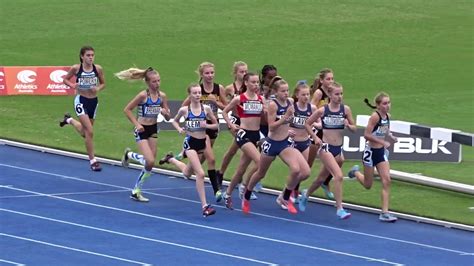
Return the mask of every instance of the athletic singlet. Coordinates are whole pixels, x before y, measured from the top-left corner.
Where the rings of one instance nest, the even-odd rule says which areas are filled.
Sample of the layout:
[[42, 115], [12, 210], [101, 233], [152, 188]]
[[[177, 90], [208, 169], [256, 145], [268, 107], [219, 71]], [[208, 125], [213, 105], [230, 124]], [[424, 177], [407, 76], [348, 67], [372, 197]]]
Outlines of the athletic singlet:
[[329, 99], [328, 96], [323, 89], [320, 88], [316, 90], [320, 90], [322, 92], [322, 96], [320, 100], [317, 104], [317, 108], [319, 108], [323, 106], [324, 105], [329, 103]]
[[[275, 121], [277, 121], [281, 119], [286, 112], [291, 103], [287, 98], [287, 105], [285, 106], [281, 106], [276, 99], [273, 99], [273, 100], [277, 105], [277, 110], [276, 117]], [[286, 121], [285, 123], [287, 123]]]
[[211, 93], [206, 92], [204, 89], [204, 85], [202, 83], [200, 84], [201, 90], [201, 96], [200, 100], [202, 104], [209, 105], [211, 108], [212, 111], [216, 116], [218, 111], [218, 106], [214, 102], [207, 100], [208, 96], [213, 94], [216, 99], [216, 101], [220, 101], [220, 88], [219, 84], [213, 83], [213, 89]]
[[334, 112], [330, 111], [327, 103], [324, 107], [324, 113], [321, 120], [322, 122], [322, 128], [325, 129], [344, 129], [345, 127], [344, 121], [346, 117], [344, 105], [341, 102], [340, 107], [339, 111]]
[[188, 106], [188, 112], [187, 116], [185, 120], [186, 130], [192, 132], [204, 131], [207, 129], [203, 127], [201, 127], [201, 121], [205, 121], [206, 119], [206, 115], [204, 109], [204, 107], [201, 103], [201, 112], [198, 116], [193, 114], [191, 109], [191, 105]]
[[256, 117], [260, 117], [262, 112], [263, 112], [263, 97], [259, 95], [257, 95], [257, 100], [250, 100], [246, 97], [245, 93], [241, 93], [243, 94], [240, 94], [240, 102], [238, 106], [237, 107], [237, 112], [239, 117], [241, 118]]
[[98, 77], [99, 75], [95, 65], [94, 64], [92, 65], [93, 69], [91, 72], [85, 72], [83, 68], [83, 67], [82, 63], [78, 72], [76, 75], [76, 82], [78, 85], [78, 89], [83, 90], [88, 90], [94, 87], [98, 86], [99, 82]]
[[140, 118], [140, 117], [147, 118], [152, 118], [157, 119], [158, 116], [161, 112], [161, 107], [162, 109], [161, 102], [161, 97], [158, 97], [158, 98], [154, 103], [148, 89], [146, 90], [147, 94], [147, 98], [145, 103], [140, 103], [137, 108], [137, 117]]
[[376, 111], [379, 117], [379, 120], [377, 124], [374, 128], [372, 132], [372, 134], [374, 137], [381, 138], [385, 138], [385, 136], [389, 134], [390, 128], [389, 130], [390, 124], [390, 120], [388, 114], [387, 115], [386, 119], [383, 119], [379, 112]]
[[235, 95], [239, 95], [240, 93], [240, 88], [237, 88], [235, 82], [233, 82], [234, 93], [234, 97]]
[[312, 112], [311, 104], [309, 102], [305, 111], [300, 110], [296, 102], [294, 102], [294, 110], [295, 108], [294, 116], [290, 124], [290, 127], [297, 128], [305, 128], [305, 123], [307, 119], [311, 116]]

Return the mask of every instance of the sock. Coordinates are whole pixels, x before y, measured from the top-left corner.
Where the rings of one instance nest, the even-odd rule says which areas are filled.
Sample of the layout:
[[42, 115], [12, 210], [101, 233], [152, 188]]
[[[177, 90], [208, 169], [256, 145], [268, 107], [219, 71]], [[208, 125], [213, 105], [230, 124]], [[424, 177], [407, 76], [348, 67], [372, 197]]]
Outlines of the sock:
[[71, 118], [67, 118], [66, 121], [67, 124], [71, 124], [72, 118], [70, 117]]
[[221, 170], [216, 170], [216, 175], [218, 179], [219, 185], [221, 187], [222, 187], [223, 179], [223, 174], [219, 171]]
[[330, 181], [332, 180], [333, 176], [331, 175], [329, 175], [326, 179], [324, 183], [324, 185], [328, 186]]
[[299, 192], [300, 182], [296, 185], [296, 186], [294, 190], [294, 194], [295, 198], [298, 197]]
[[90, 163], [91, 165], [95, 163], [96, 162], [96, 158], [94, 158], [90, 160]]
[[216, 170], [212, 169], [213, 170], [208, 170], [208, 174], [211, 184], [213, 188], [214, 194], [218, 191], [220, 190], [219, 182], [216, 175]]
[[138, 193], [140, 192], [144, 182], [151, 176], [151, 171], [144, 169], [140, 172], [140, 173], [136, 181], [135, 186], [133, 190], [133, 194]]
[[145, 165], [145, 160], [143, 155], [137, 153], [131, 152], [130, 152], [126, 155], [130, 158], [138, 162], [142, 165]]
[[290, 190], [287, 188], [285, 188], [283, 195], [283, 199], [286, 201], [288, 201], [290, 197], [292, 190]]
[[252, 192], [253, 191], [251, 191], [247, 189], [246, 189], [244, 194], [244, 198], [247, 200], [250, 200]]

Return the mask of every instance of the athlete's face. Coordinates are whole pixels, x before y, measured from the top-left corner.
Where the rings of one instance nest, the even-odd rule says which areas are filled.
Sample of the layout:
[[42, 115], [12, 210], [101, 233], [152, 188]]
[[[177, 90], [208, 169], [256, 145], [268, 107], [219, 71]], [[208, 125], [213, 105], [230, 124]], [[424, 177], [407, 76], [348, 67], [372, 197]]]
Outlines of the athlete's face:
[[149, 74], [148, 75], [148, 79], [147, 83], [150, 90], [158, 90], [160, 88], [160, 84], [161, 80], [159, 74], [155, 73], [151, 73]]
[[305, 104], [309, 102], [310, 94], [310, 92], [309, 88], [301, 88], [297, 94], [298, 101]]
[[83, 63], [88, 65], [92, 65], [94, 61], [94, 57], [95, 55], [94, 51], [90, 50], [87, 50], [81, 57]]
[[343, 88], [341, 87], [333, 87], [332, 92], [331, 90], [330, 96], [331, 102], [333, 102], [339, 104], [342, 102], [343, 96]]
[[378, 104], [377, 105], [377, 109], [384, 113], [388, 113], [390, 109], [391, 105], [390, 98], [388, 97], [383, 97], [380, 103]]
[[245, 84], [248, 90], [254, 92], [254, 93], [258, 93], [260, 83], [259, 81], [259, 77], [256, 75], [251, 75], [253, 76], [249, 76], [247, 81], [245, 81]]
[[199, 86], [195, 86], [190, 88], [189, 97], [190, 95], [190, 100], [194, 102], [199, 102], [201, 97], [201, 87]]
[[266, 75], [263, 78], [264, 85], [269, 86], [270, 83], [272, 79], [276, 76], [277, 76], [277, 71], [275, 70], [272, 70], [268, 71]]
[[323, 79], [320, 80], [322, 84], [322, 86], [326, 88], [329, 87], [330, 84], [334, 82], [334, 77], [333, 73], [329, 72], [328, 74], [327, 72]]
[[288, 84], [281, 84], [277, 90], [276, 97], [282, 101], [286, 101], [288, 97], [289, 93], [289, 89]]
[[201, 76], [204, 81], [208, 83], [212, 83], [214, 79], [215, 74], [214, 69], [213, 67], [204, 67], [203, 71], [202, 69], [202, 74]]
[[235, 75], [236, 75], [236, 79], [240, 81], [242, 81], [245, 74], [247, 74], [248, 70], [248, 69], [247, 65], [242, 65], [244, 66], [239, 66]]

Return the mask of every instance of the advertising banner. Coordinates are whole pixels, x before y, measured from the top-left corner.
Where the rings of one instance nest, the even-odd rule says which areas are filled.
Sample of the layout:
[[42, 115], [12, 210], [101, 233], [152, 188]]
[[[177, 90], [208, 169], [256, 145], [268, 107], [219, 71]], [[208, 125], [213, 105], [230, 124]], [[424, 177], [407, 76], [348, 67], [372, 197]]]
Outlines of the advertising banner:
[[4, 72], [3, 67], [0, 67], [0, 96], [8, 94], [7, 93], [6, 84], [5, 80], [5, 76]]
[[[5, 66], [0, 68], [0, 95], [74, 95], [75, 91], [63, 83], [63, 79], [70, 67], [68, 66]], [[2, 84], [4, 88], [2, 90]]]
[[[461, 145], [457, 143], [437, 140], [398, 133], [392, 133], [398, 138], [398, 142], [391, 145], [389, 149], [389, 160], [397, 161], [425, 161], [448, 162], [460, 162], [462, 158]], [[344, 131], [343, 152], [346, 159], [353, 159], [360, 160], [365, 147], [366, 141], [363, 136], [364, 132], [364, 128], [358, 128], [354, 134], [348, 130]], [[170, 121], [165, 121], [163, 115], [158, 118], [160, 130], [175, 130]], [[170, 110], [173, 117], [177, 112], [181, 105], [182, 101], [169, 101]], [[227, 126], [222, 116], [221, 110], [218, 110], [219, 126], [220, 130], [227, 130]], [[218, 140], [217, 145], [220, 145]]]

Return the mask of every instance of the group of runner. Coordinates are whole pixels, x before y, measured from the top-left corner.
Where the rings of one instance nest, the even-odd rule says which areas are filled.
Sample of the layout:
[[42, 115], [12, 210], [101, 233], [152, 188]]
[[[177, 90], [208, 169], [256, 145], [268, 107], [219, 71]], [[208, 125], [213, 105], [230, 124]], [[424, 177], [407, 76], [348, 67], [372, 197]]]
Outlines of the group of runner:
[[[170, 152], [158, 161], [160, 165], [167, 163], [175, 165], [187, 178], [195, 174], [197, 191], [201, 203], [203, 216], [213, 215], [216, 211], [207, 201], [204, 184], [205, 172], [201, 164], [205, 161], [216, 202], [223, 202], [228, 209], [233, 210], [232, 192], [238, 187], [243, 213], [250, 213], [251, 200], [258, 198], [253, 192], [262, 189], [260, 184], [277, 155], [288, 166], [289, 172], [284, 188], [276, 201], [279, 206], [292, 214], [306, 210], [308, 199], [320, 186], [327, 197], [336, 201], [336, 214], [339, 219], [347, 219], [352, 215], [343, 208], [343, 173], [341, 167], [344, 161], [342, 146], [345, 128], [355, 132], [356, 128], [350, 107], [343, 103], [343, 86], [334, 80], [334, 72], [329, 69], [321, 69], [311, 85], [305, 80], [298, 81], [291, 96], [289, 83], [278, 74], [275, 65], [265, 65], [259, 73], [249, 72], [247, 64], [240, 61], [233, 64], [234, 81], [225, 87], [215, 82], [215, 67], [212, 63], [204, 62], [198, 66], [199, 83], [191, 83], [187, 89], [187, 95], [172, 122], [175, 129], [184, 136], [183, 145], [176, 154]], [[142, 192], [142, 185], [150, 175], [156, 160], [158, 128], [158, 116], [162, 116], [169, 121], [171, 117], [167, 97], [161, 89], [160, 72], [150, 67], [146, 69], [130, 68], [119, 72], [114, 75], [121, 80], [144, 80], [147, 89], [139, 92], [124, 108], [124, 113], [134, 127], [134, 135], [139, 151], [139, 154], [126, 147], [122, 160], [123, 166], [128, 166], [130, 160], [136, 161], [143, 166], [130, 196], [134, 201], [149, 202]], [[382, 182], [382, 206], [379, 220], [392, 223], [398, 219], [389, 212], [390, 184], [389, 166], [387, 148], [397, 140], [390, 132], [390, 99], [387, 93], [379, 92], [372, 103], [365, 98], [366, 105], [374, 109], [364, 133], [367, 144], [363, 154], [363, 171], [356, 164], [348, 173], [349, 177], [356, 178], [367, 190], [372, 187], [375, 167]], [[78, 121], [66, 113], [59, 126], [72, 125], [85, 140], [86, 149], [89, 156], [91, 170], [100, 172], [101, 168], [94, 155], [93, 138], [93, 126], [98, 102], [97, 93], [106, 87], [102, 67], [94, 64], [94, 48], [85, 45], [80, 51], [80, 64], [72, 65], [63, 82], [77, 91], [74, 106]], [[223, 159], [220, 169], [216, 169], [213, 146], [219, 134], [219, 126], [217, 115], [219, 108], [223, 113], [223, 117], [234, 139]], [[237, 168], [224, 191], [222, 184], [228, 165], [239, 149], [241, 153]], [[312, 166], [317, 155], [321, 163], [319, 174], [307, 189], [301, 190], [300, 184], [310, 176]], [[76, 82], [69, 81], [75, 76]], [[187, 157], [187, 163], [182, 162]]]

